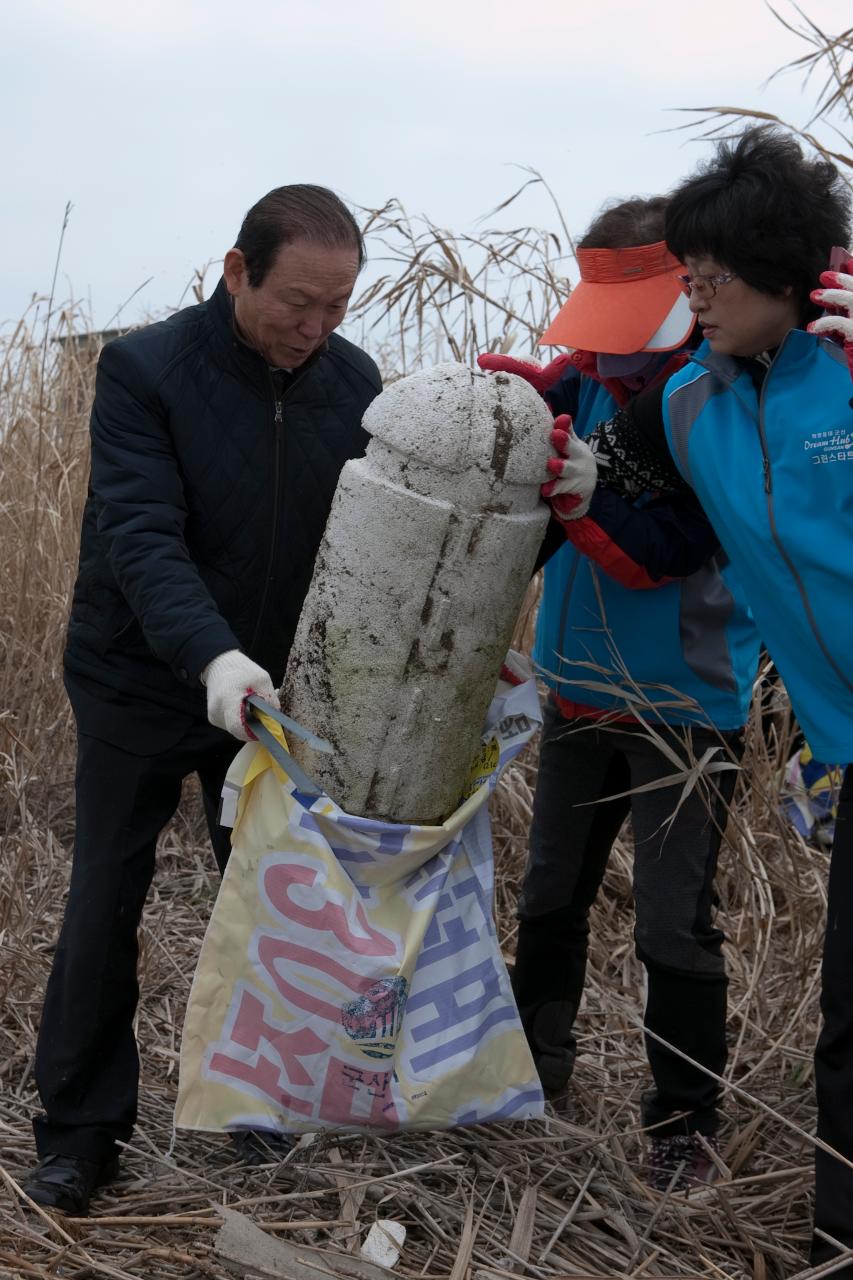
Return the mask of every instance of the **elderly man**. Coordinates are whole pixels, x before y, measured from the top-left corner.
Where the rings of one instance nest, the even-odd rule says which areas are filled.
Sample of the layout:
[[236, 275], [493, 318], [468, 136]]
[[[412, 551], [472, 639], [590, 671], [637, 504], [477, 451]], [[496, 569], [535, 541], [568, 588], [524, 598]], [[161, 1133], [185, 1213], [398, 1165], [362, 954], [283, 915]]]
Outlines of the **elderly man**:
[[116, 1142], [129, 1140], [137, 1111], [138, 1057], [132, 1026], [137, 1000], [137, 928], [153, 873], [156, 837], [175, 812], [185, 776], [198, 773], [217, 863], [224, 869], [230, 847], [227, 830], [216, 825], [219, 792], [237, 742], [249, 736], [241, 707], [250, 690], [274, 703], [340, 471], [368, 443], [361, 416], [381, 387], [378, 369], [363, 352], [338, 335], [364, 255], [362, 237], [349, 211], [330, 190], [294, 184], [273, 190], [248, 211], [213, 298], [109, 344], [100, 357], [91, 423], [92, 467], [65, 658], [65, 680], [78, 728], [76, 836], [69, 899], [46, 997], [36, 1060], [36, 1077], [45, 1113], [33, 1121], [40, 1162], [25, 1187], [40, 1204], [78, 1215], [87, 1213], [91, 1193], [117, 1173]]

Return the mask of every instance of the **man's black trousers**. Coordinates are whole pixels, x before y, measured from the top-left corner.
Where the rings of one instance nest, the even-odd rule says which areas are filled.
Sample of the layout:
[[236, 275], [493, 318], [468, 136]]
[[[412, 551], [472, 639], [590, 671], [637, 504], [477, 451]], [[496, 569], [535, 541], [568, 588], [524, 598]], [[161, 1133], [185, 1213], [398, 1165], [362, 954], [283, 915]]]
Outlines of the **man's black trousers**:
[[136, 1118], [139, 1062], [132, 1025], [138, 998], [137, 965], [137, 928], [154, 871], [156, 839], [178, 806], [183, 778], [198, 773], [218, 867], [223, 870], [230, 850], [230, 831], [215, 824], [223, 778], [240, 745], [234, 739], [204, 722], [178, 723], [178, 739], [150, 754], [138, 754], [138, 743], [150, 729], [150, 719], [135, 738], [133, 719], [128, 713], [123, 720], [131, 750], [79, 731], [76, 777], [76, 830], [69, 898], [47, 990], [36, 1054], [35, 1075], [45, 1114], [33, 1119], [38, 1155], [60, 1153], [100, 1162], [114, 1153], [114, 1140], [128, 1141]]

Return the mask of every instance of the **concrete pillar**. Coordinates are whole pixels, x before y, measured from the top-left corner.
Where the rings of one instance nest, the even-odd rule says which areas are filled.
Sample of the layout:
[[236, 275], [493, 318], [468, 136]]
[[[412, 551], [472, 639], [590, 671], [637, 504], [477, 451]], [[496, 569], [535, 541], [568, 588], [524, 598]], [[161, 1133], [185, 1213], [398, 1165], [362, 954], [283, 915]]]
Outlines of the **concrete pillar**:
[[511, 374], [485, 375], [458, 364], [444, 364], [395, 382], [372, 403], [363, 421], [372, 438], [365, 457], [346, 464], [341, 475], [285, 676], [282, 705], [287, 713], [333, 743], [334, 755], [321, 755], [294, 741], [289, 744], [297, 759], [347, 812], [406, 823], [440, 821], [457, 807], [550, 513], [538, 494], [550, 448], [551, 413], [527, 383]]

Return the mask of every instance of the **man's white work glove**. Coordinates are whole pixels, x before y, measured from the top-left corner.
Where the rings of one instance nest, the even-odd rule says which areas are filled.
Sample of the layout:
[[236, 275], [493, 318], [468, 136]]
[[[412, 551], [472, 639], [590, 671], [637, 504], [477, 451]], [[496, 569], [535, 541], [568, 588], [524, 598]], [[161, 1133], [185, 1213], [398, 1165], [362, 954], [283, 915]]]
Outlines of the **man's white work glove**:
[[542, 495], [548, 502], [555, 516], [563, 522], [578, 519], [587, 513], [597, 481], [597, 466], [595, 457], [590, 448], [574, 434], [571, 417], [565, 413], [556, 418], [549, 437], [558, 455], [548, 459], [547, 468], [552, 478], [540, 487]]
[[807, 325], [808, 332], [825, 335], [840, 340], [853, 378], [853, 259], [849, 259], [839, 271], [826, 271], [820, 275], [821, 288], [811, 292], [811, 300], [828, 310], [829, 314]]
[[279, 698], [269, 674], [238, 649], [219, 654], [201, 673], [201, 680], [207, 690], [207, 712], [210, 723], [225, 730], [242, 741], [251, 741], [255, 737], [247, 725], [243, 703], [248, 694], [256, 694], [280, 710]]

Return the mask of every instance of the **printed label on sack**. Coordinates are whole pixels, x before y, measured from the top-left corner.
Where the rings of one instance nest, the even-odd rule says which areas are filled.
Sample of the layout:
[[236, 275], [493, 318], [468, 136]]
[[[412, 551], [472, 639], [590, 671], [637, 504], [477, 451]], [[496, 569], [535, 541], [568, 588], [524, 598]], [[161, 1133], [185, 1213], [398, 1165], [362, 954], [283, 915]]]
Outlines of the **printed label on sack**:
[[347, 1034], [362, 1050], [367, 1056], [375, 1058], [389, 1058], [394, 1055], [398, 1033], [401, 1026], [408, 993], [408, 983], [404, 977], [397, 976], [378, 980], [356, 999], [344, 1004], [341, 1011], [343, 1025]]
[[500, 758], [500, 743], [496, 737], [491, 737], [488, 741], [481, 745], [476, 754], [472, 763], [468, 779], [462, 793], [462, 800], [467, 799], [475, 793], [494, 773], [498, 766]]

